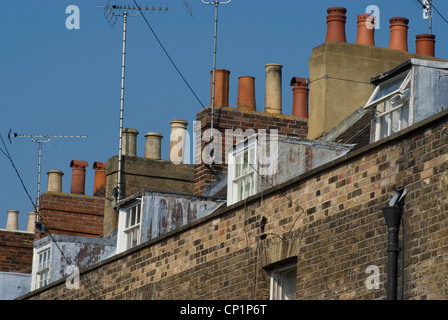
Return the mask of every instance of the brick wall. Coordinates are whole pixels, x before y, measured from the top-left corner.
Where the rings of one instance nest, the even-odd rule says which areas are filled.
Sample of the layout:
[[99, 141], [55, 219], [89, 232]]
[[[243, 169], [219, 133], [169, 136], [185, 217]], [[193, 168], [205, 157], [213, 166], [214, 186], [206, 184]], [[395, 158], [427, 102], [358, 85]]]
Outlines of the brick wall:
[[31, 273], [32, 265], [33, 248], [34, 234], [30, 232], [4, 230], [0, 230], [0, 271], [7, 272], [27, 273]]
[[[40, 217], [52, 234], [94, 237], [102, 236], [103, 232], [103, 223], [105, 202], [105, 198], [86, 195], [82, 195], [54, 192], [46, 192], [41, 195], [40, 204]], [[37, 238], [46, 237], [48, 233], [42, 234], [36, 233]]]
[[[277, 129], [279, 135], [285, 135], [306, 138], [308, 132], [307, 119], [285, 114], [274, 114], [258, 111], [246, 111], [235, 108], [227, 107], [220, 107], [215, 109], [213, 128], [219, 131], [222, 139], [221, 148], [222, 156], [221, 163], [213, 164], [212, 168], [204, 162], [204, 158], [201, 153], [209, 140], [209, 132], [206, 130], [211, 128], [211, 110], [210, 107], [197, 113], [197, 121], [201, 121], [200, 134], [196, 134], [196, 146], [202, 146], [195, 149], [195, 186], [194, 193], [201, 195], [215, 181], [219, 181], [223, 173], [227, 172], [225, 141], [226, 137], [225, 132], [226, 129], [236, 130], [241, 129], [243, 133], [248, 129], [252, 129], [256, 132], [261, 129], [264, 129], [268, 135], [271, 129]], [[194, 131], [198, 131], [196, 127]]]
[[[447, 189], [448, 185], [448, 112], [443, 112], [438, 119], [434, 117], [374, 144], [299, 176], [286, 183], [249, 198], [246, 202], [223, 208], [209, 216], [152, 241], [109, 259], [81, 273], [81, 290], [67, 290], [63, 280], [25, 297], [29, 299], [266, 299], [270, 296], [268, 267], [292, 257], [297, 257], [297, 299], [385, 299], [387, 272], [387, 231], [381, 209], [388, 205], [393, 191], [404, 186], [409, 190], [404, 207], [404, 229], [401, 227], [398, 279], [399, 293], [403, 287], [404, 299], [447, 299], [448, 267], [448, 226], [446, 216], [448, 209]], [[373, 265], [379, 268], [379, 289], [367, 289], [367, 267]], [[260, 220], [266, 216], [265, 237], [261, 237]], [[401, 276], [404, 256], [404, 280]]]

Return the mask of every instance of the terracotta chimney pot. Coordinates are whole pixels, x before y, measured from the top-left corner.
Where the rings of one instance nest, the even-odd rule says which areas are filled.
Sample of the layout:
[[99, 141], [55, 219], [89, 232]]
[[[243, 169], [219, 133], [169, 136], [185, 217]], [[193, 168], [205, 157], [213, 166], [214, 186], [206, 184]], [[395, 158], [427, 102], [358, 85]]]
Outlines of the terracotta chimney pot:
[[160, 133], [150, 132], [145, 135], [146, 140], [144, 157], [150, 159], [157, 160], [161, 160], [161, 141], [163, 137]]
[[408, 28], [409, 19], [401, 17], [394, 17], [389, 20], [390, 24], [390, 41], [389, 48], [408, 52], [408, 45], [407, 40], [408, 32], [409, 26]]
[[282, 64], [268, 64], [265, 66], [266, 72], [265, 95], [265, 112], [277, 114], [282, 114]]
[[346, 15], [347, 9], [342, 7], [332, 7], [327, 9], [327, 27], [326, 42], [346, 42], [345, 26], [346, 22]]
[[[215, 69], [215, 92], [214, 107], [229, 107], [229, 81], [230, 71], [225, 69]], [[212, 105], [213, 91], [213, 69], [211, 72], [211, 91], [210, 106]]]
[[173, 119], [171, 122], [170, 148], [170, 153], [169, 158], [172, 163], [177, 164], [183, 163], [185, 151], [187, 134], [187, 127], [188, 123], [186, 120], [178, 119]]
[[373, 16], [369, 14], [361, 14], [357, 16], [357, 36], [356, 43], [359, 44], [371, 45], [374, 46], [375, 44], [374, 38], [375, 26], [375, 20]]
[[418, 34], [420, 35], [416, 35], [416, 54], [419, 54], [426, 55], [434, 57], [435, 55], [435, 45], [436, 39], [435, 41], [436, 36], [432, 34]]
[[62, 171], [58, 170], [51, 170], [47, 172], [48, 177], [47, 192], [62, 192], [62, 177], [64, 174]]
[[137, 137], [139, 133], [138, 130], [130, 128], [125, 128], [124, 130], [123, 128], [122, 143], [122, 155], [129, 156], [136, 156], [137, 154]]
[[308, 105], [309, 89], [308, 87], [309, 83], [309, 79], [305, 78], [293, 77], [290, 83], [291, 86], [293, 86], [293, 106], [292, 115], [308, 119]]
[[71, 189], [71, 193], [78, 194], [85, 194], [85, 175], [86, 169], [84, 168], [88, 167], [88, 162], [84, 161], [75, 160], [71, 160], [70, 167], [72, 167], [72, 176]]
[[239, 82], [238, 86], [237, 107], [239, 109], [249, 111], [256, 111], [255, 92], [255, 78], [250, 76], [242, 76], [238, 78]]
[[35, 230], [36, 216], [36, 212], [29, 212], [28, 215], [28, 220], [27, 231], [30, 232], [34, 232]]
[[8, 214], [6, 228], [6, 230], [17, 231], [18, 229], [18, 217], [19, 211], [17, 210], [8, 210], [7, 212]]
[[94, 196], [103, 197], [105, 196], [106, 182], [106, 172], [107, 162], [94, 162], [93, 167], [91, 167], [95, 170], [94, 187], [93, 194]]

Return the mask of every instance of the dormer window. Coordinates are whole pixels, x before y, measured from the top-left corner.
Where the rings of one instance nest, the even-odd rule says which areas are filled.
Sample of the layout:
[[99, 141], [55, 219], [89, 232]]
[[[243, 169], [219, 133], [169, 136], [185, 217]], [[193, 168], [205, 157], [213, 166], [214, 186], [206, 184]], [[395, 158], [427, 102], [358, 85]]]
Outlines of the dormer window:
[[373, 108], [375, 117], [375, 128], [372, 142], [382, 139], [408, 127], [412, 122], [410, 108], [410, 100], [411, 90], [410, 86], [411, 80], [411, 73], [409, 70], [396, 76], [377, 85], [365, 108]]
[[257, 158], [257, 140], [255, 136], [253, 136], [242, 143], [232, 147], [228, 154], [229, 163], [228, 168], [228, 181], [227, 200], [227, 204], [230, 205], [239, 201], [243, 200], [256, 193], [257, 187], [257, 176], [256, 172], [258, 163]]
[[117, 253], [123, 252], [140, 244], [141, 234], [141, 201], [138, 201], [125, 208], [121, 209], [119, 213], [118, 229], [117, 244]]

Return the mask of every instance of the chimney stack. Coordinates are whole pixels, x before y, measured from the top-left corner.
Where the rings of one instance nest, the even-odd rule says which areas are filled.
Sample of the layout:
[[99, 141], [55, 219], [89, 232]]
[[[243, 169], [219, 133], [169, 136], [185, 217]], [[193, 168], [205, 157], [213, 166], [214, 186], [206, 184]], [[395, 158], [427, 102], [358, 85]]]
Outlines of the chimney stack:
[[124, 130], [123, 128], [122, 143], [122, 155], [129, 156], [136, 156], [137, 154], [137, 137], [139, 133], [138, 130], [130, 128], [125, 128]]
[[357, 34], [356, 43], [359, 44], [371, 45], [374, 46], [375, 44], [374, 38], [375, 26], [375, 18], [373, 15], [367, 14], [361, 14], [357, 16]]
[[88, 162], [84, 161], [75, 160], [71, 160], [70, 167], [72, 167], [71, 193], [84, 195], [85, 193], [85, 175], [86, 169], [84, 168], [88, 167]]
[[186, 120], [178, 119], [173, 119], [171, 122], [170, 148], [169, 160], [176, 164], [183, 163], [186, 145], [187, 129], [188, 122]]
[[293, 102], [292, 115], [308, 119], [308, 105], [309, 89], [308, 87], [310, 80], [306, 78], [293, 77], [291, 80], [290, 85], [293, 86]]
[[416, 54], [428, 55], [429, 56], [435, 57], [435, 40], [436, 36], [432, 34], [418, 34], [420, 35], [416, 35]]
[[347, 17], [346, 16], [347, 9], [342, 7], [332, 7], [327, 9], [327, 27], [326, 42], [346, 42], [346, 38], [345, 27]]
[[265, 66], [266, 70], [265, 97], [265, 112], [276, 114], [282, 114], [282, 64], [268, 64]]
[[389, 20], [390, 24], [390, 41], [389, 48], [403, 51], [407, 52], [408, 50], [407, 35], [408, 37], [408, 25], [409, 21], [407, 18], [399, 17], [394, 17]]
[[[215, 92], [214, 107], [229, 107], [229, 79], [230, 71], [225, 69], [215, 69]], [[213, 89], [213, 70], [209, 73], [211, 73], [211, 96], [210, 105], [212, 105]]]
[[62, 192], [62, 178], [64, 174], [62, 171], [58, 170], [51, 170], [47, 172], [48, 178], [47, 192]]
[[145, 134], [146, 141], [144, 157], [149, 159], [156, 160], [161, 160], [161, 141], [163, 137], [160, 133], [152, 132]]
[[106, 169], [107, 163], [105, 162], [94, 162], [93, 167], [92, 167], [95, 171], [94, 186], [93, 195], [96, 196], [101, 197], [105, 197], [106, 183]]
[[238, 78], [238, 85], [237, 108], [241, 110], [250, 111], [256, 111], [255, 92], [255, 78], [250, 76], [242, 76]]
[[35, 232], [36, 214], [36, 212], [29, 212], [28, 215], [28, 220], [27, 231], [30, 232]]
[[19, 211], [17, 210], [8, 210], [8, 215], [7, 219], [6, 230], [15, 231], [19, 230], [18, 229], [18, 217]]

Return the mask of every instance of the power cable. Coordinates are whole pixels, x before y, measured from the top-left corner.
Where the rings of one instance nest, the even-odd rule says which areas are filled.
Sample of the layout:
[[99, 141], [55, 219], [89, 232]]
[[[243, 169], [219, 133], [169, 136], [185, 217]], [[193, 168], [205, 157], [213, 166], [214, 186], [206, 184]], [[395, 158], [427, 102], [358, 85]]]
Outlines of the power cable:
[[137, 3], [136, 0], [133, 0], [135, 5], [136, 5], [140, 12], [142, 17], [158, 43], [161, 48], [173, 66], [177, 72], [189, 89], [194, 96], [201, 105], [202, 108], [208, 112], [210, 116], [212, 116], [211, 115], [190, 85], [181, 72], [161, 41], [150, 24], [145, 15], [140, 9], [140, 7]]
[[8, 150], [4, 141], [3, 137], [0, 134], [0, 138], [2, 142], [3, 146], [5, 150], [2, 150], [0, 147], [0, 151], [9, 159], [12, 166], [15, 171], [17, 176], [19, 179], [21, 183], [22, 187], [27, 195], [31, 203], [33, 208], [35, 208], [36, 207], [33, 200], [28, 191], [22, 178], [21, 177], [19, 172]]

